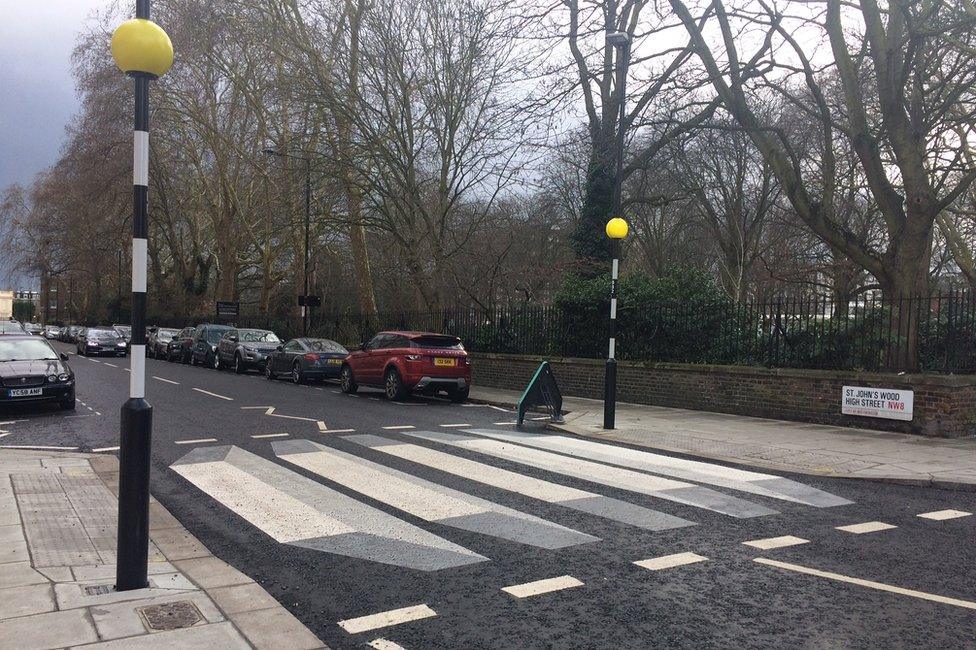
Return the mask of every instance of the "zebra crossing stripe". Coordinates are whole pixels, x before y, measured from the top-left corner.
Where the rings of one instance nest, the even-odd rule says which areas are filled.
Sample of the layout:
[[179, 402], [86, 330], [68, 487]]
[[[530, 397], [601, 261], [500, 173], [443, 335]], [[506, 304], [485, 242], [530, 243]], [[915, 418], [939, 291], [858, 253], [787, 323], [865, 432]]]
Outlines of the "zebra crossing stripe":
[[372, 435], [355, 435], [345, 439], [381, 452], [464, 478], [568, 508], [653, 531], [664, 530], [694, 525], [694, 522], [613, 498], [539, 479], [421, 446]]
[[355, 634], [436, 616], [436, 612], [425, 604], [417, 605], [361, 617], [339, 621], [338, 625], [350, 634]]
[[300, 475], [275, 463], [233, 446], [196, 448], [171, 465], [171, 469], [236, 514], [279, 542], [325, 552], [420, 570], [429, 571], [487, 561], [485, 557], [457, 545]]
[[449, 445], [584, 480], [712, 511], [738, 518], [746, 518], [774, 514], [778, 512], [763, 506], [704, 487], [634, 471], [512, 444], [497, 440], [466, 434], [426, 431], [410, 431], [403, 434], [409, 436]]
[[569, 438], [564, 436], [480, 429], [469, 429], [470, 433], [586, 459], [677, 478], [817, 507], [827, 507], [852, 504], [851, 501], [795, 481], [768, 474], [731, 468], [709, 463], [678, 458], [660, 454], [576, 438]]
[[275, 454], [284, 460], [364, 495], [424, 520], [546, 549], [555, 549], [596, 541], [598, 538], [498, 504], [461, 492], [308, 440], [291, 440], [272, 443]]

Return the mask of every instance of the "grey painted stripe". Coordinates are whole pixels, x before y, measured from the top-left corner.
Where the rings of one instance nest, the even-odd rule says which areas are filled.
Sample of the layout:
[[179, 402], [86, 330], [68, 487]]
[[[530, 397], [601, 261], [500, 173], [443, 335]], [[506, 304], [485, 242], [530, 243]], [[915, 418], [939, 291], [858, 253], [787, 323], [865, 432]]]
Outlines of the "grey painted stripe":
[[514, 445], [501, 441], [469, 435], [426, 431], [416, 432], [410, 431], [406, 435], [442, 443], [549, 471], [600, 484], [705, 509], [738, 518], [745, 518], [772, 514], [776, 514], [775, 510], [703, 487], [629, 470], [522, 446]]
[[284, 460], [346, 487], [424, 520], [543, 548], [553, 549], [595, 541], [600, 539], [515, 510], [307, 440], [291, 440], [272, 443], [275, 453]]
[[171, 468], [236, 514], [278, 541], [296, 546], [408, 568], [429, 571], [487, 561], [484, 557], [269, 461], [236, 447], [221, 446], [195, 449], [174, 463]]
[[356, 435], [343, 438], [358, 444], [429, 467], [474, 481], [608, 519], [655, 531], [690, 526], [693, 522], [623, 501], [528, 476], [429, 448], [372, 435]]
[[826, 507], [852, 504], [849, 500], [795, 481], [769, 474], [732, 468], [714, 464], [685, 459], [588, 440], [555, 435], [480, 429], [471, 429], [467, 431], [484, 436], [595, 461], [736, 490], [786, 501], [801, 503], [817, 507]]

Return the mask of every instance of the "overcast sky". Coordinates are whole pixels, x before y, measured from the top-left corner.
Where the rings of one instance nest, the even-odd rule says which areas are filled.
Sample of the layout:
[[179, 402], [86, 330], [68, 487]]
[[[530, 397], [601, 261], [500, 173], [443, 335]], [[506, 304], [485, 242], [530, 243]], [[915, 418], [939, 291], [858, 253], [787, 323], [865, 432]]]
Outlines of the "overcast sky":
[[76, 36], [93, 10], [106, 6], [110, 0], [0, 0], [0, 123], [0, 189], [14, 182], [26, 183], [39, 171], [55, 162], [64, 136], [64, 129], [78, 105], [70, 72], [70, 58]]

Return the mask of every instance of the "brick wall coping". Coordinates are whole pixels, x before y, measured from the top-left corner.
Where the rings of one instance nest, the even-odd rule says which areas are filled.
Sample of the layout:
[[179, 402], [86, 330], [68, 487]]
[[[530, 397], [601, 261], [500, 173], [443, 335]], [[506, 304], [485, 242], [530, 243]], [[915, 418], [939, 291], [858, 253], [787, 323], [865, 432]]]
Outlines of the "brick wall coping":
[[[675, 372], [736, 374], [756, 376], [789, 377], [812, 379], [848, 380], [851, 384], [865, 383], [909, 384], [915, 386], [927, 386], [959, 387], [976, 386], [976, 375], [962, 375], [927, 373], [903, 374], [888, 372], [853, 371], [783, 368], [773, 368], [758, 366], [743, 366], [712, 364], [696, 364], [657, 362], [618, 361], [618, 366], [667, 370]], [[562, 357], [549, 357], [533, 355], [490, 353], [469, 353], [473, 359], [483, 358], [503, 360], [560, 363], [567, 363], [602, 367], [605, 363], [605, 359]]]

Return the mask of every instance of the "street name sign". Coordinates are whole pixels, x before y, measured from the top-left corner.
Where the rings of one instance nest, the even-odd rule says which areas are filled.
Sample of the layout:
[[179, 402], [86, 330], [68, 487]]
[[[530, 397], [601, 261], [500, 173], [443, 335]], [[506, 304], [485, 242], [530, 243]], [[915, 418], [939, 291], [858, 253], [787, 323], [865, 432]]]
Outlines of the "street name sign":
[[850, 415], [909, 421], [913, 419], [913, 407], [914, 393], [910, 390], [906, 390], [850, 386], [844, 386], [842, 394], [842, 414]]

